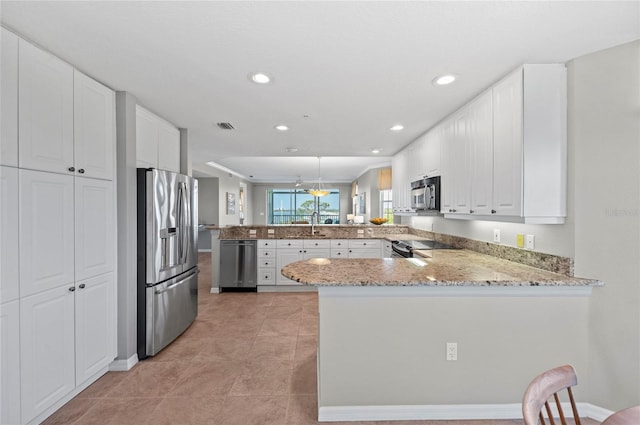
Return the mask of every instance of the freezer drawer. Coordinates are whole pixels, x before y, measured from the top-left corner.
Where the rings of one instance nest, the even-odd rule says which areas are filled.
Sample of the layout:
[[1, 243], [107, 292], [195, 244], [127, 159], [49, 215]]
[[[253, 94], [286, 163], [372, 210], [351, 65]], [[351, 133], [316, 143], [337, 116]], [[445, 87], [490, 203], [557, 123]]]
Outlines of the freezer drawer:
[[194, 269], [175, 278], [146, 289], [146, 355], [154, 355], [184, 332], [195, 319], [197, 315], [197, 292], [198, 288], [197, 281], [198, 269]]

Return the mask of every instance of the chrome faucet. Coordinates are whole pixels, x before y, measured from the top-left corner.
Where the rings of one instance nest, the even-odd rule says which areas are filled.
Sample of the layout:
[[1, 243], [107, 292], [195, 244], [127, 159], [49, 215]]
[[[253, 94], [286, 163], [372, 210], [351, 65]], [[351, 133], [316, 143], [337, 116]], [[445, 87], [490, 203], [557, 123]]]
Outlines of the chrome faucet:
[[316, 230], [315, 229], [315, 225], [317, 224], [318, 220], [318, 213], [319, 212], [315, 211], [311, 214], [311, 234], [312, 236], [315, 235]]

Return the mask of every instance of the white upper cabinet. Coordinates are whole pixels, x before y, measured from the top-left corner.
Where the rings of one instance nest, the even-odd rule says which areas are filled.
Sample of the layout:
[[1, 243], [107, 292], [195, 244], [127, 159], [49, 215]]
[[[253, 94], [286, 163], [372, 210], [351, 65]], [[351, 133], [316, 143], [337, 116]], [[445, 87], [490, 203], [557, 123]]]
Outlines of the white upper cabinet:
[[136, 108], [136, 157], [137, 167], [144, 168], [157, 168], [158, 161], [157, 125], [155, 116], [145, 109], [138, 105]]
[[437, 128], [427, 133], [420, 153], [419, 158], [424, 161], [424, 165], [425, 175], [428, 177], [441, 176], [441, 133]]
[[74, 182], [73, 176], [20, 169], [19, 174], [20, 199], [19, 203], [20, 213], [19, 229], [20, 233], [20, 293], [22, 297], [65, 284], [72, 284], [74, 280]]
[[493, 116], [494, 138], [493, 156], [494, 160], [493, 206], [494, 214], [506, 216], [522, 216], [522, 140], [523, 122], [522, 118], [523, 110], [523, 76], [521, 70], [511, 74], [493, 87], [493, 102], [494, 112]]
[[0, 89], [1, 97], [0, 138], [0, 165], [18, 166], [18, 37], [10, 31], [0, 27], [1, 32], [0, 37], [1, 42], [0, 51], [1, 56], [0, 63]]
[[76, 172], [84, 176], [109, 180], [113, 179], [114, 168], [115, 138], [115, 95], [114, 91], [81, 73], [74, 70], [74, 165]]
[[409, 211], [411, 206], [410, 197], [410, 187], [411, 177], [409, 173], [410, 152], [408, 148], [405, 149], [396, 154], [392, 159], [392, 182], [393, 204], [394, 212], [402, 212]]
[[18, 169], [12, 167], [0, 166], [0, 228], [0, 262], [0, 304], [19, 298], [19, 259], [18, 255], [19, 237], [18, 229], [19, 217], [18, 202], [19, 198], [18, 191]]
[[494, 176], [493, 137], [492, 95], [490, 91], [482, 94], [469, 105], [471, 118], [470, 125], [469, 145], [470, 163], [470, 177], [471, 189], [470, 196], [471, 208], [470, 213], [483, 215], [491, 214], [493, 195]]
[[564, 223], [566, 214], [566, 69], [563, 65], [525, 65], [509, 75], [455, 113], [443, 123], [442, 156], [442, 189], [441, 210], [447, 218], [480, 219], [545, 224]]
[[180, 172], [180, 133], [178, 129], [173, 126], [161, 121], [158, 126], [158, 168], [175, 172]]
[[19, 167], [61, 173], [69, 173], [74, 164], [73, 139], [73, 68], [63, 61], [21, 39], [19, 39]]
[[142, 107], [138, 105], [136, 107], [136, 154], [137, 166], [143, 168], [156, 168], [176, 172], [180, 172], [180, 134], [177, 128], [161, 118]]

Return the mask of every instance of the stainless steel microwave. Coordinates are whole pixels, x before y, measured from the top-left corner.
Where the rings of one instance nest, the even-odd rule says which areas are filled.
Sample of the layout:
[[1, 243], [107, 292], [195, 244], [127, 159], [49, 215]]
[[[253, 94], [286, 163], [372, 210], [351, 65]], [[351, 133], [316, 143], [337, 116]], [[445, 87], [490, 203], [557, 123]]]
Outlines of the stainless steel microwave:
[[416, 210], [440, 210], [440, 176], [436, 176], [430, 177], [411, 182], [411, 207]]

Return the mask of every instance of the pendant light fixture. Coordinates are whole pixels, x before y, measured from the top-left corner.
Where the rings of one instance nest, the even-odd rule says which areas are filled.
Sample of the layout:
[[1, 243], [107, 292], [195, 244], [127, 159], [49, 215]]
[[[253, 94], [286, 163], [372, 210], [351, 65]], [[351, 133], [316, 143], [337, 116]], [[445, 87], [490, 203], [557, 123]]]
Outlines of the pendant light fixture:
[[317, 185], [312, 186], [312, 188], [307, 192], [310, 194], [315, 197], [320, 197], [328, 195], [330, 193], [328, 190], [324, 189], [324, 187], [321, 181], [320, 166], [320, 157], [318, 157], [318, 180]]

